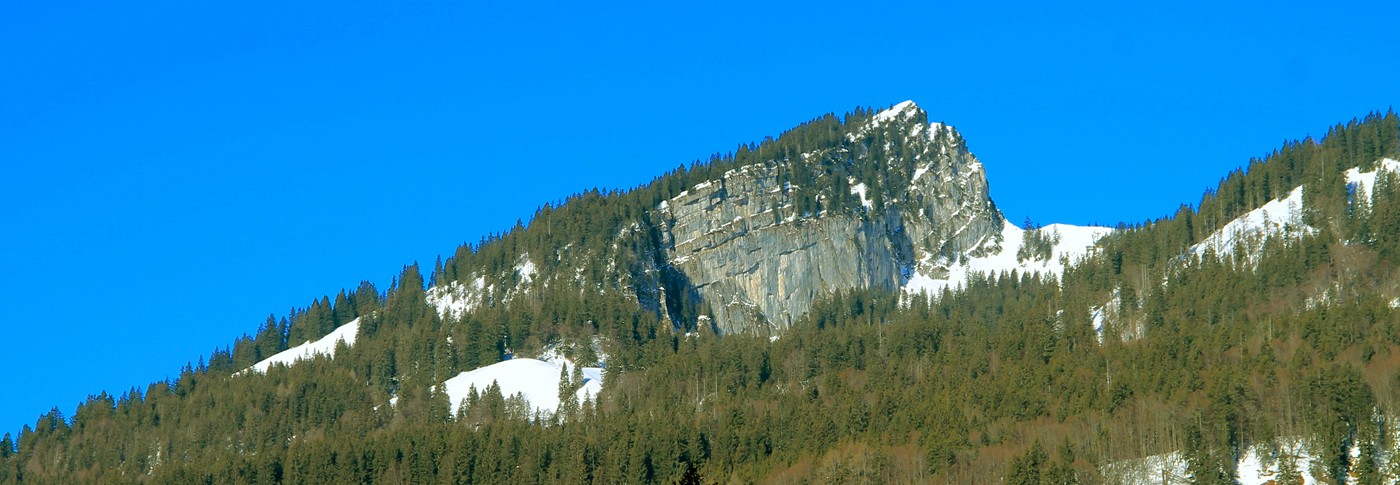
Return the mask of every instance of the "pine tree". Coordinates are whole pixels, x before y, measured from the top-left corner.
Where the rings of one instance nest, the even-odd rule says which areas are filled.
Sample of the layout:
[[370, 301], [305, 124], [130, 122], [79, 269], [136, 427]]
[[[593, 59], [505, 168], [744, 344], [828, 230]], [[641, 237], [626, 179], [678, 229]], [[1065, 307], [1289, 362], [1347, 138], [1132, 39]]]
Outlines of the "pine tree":
[[342, 289], [337, 295], [332, 310], [332, 327], [338, 327], [348, 323], [358, 315], [352, 302], [346, 292]]
[[256, 356], [255, 360], [261, 361], [286, 349], [285, 340], [285, 336], [281, 334], [278, 324], [273, 315], [269, 315], [267, 319], [260, 328], [253, 342], [253, 351]]
[[1042, 479], [1044, 468], [1049, 460], [1046, 452], [1039, 441], [1035, 441], [1024, 455], [1012, 459], [1007, 474], [1005, 483], [1012, 485], [1039, 485], [1046, 482]]
[[571, 370], [570, 375], [571, 387], [576, 390], [584, 385], [584, 379], [582, 371], [582, 366], [577, 364], [572, 364], [568, 366]]
[[1353, 472], [1356, 478], [1356, 483], [1367, 484], [1378, 484], [1382, 482], [1382, 445], [1383, 435], [1387, 428], [1384, 417], [1374, 415], [1369, 419], [1360, 423], [1356, 439], [1359, 453]]
[[379, 303], [379, 294], [373, 283], [366, 281], [362, 281], [354, 293], [354, 306], [358, 314], [365, 315], [377, 310]]
[[430, 401], [429, 414], [431, 422], [437, 423], [450, 421], [453, 417], [451, 411], [450, 397], [444, 382], [438, 382], [433, 388], [430, 397]]
[[570, 376], [569, 371], [570, 365], [566, 363], [560, 370], [558, 389], [559, 406], [557, 416], [560, 421], [573, 418], [578, 412], [579, 405], [576, 393], [577, 385]]
[[1236, 483], [1232, 464], [1227, 464], [1228, 459], [1224, 455], [1223, 451], [1207, 442], [1199, 427], [1193, 426], [1187, 426], [1186, 447], [1183, 453], [1186, 462], [1187, 473], [1192, 477], [1192, 483], [1203, 485], [1232, 485]]

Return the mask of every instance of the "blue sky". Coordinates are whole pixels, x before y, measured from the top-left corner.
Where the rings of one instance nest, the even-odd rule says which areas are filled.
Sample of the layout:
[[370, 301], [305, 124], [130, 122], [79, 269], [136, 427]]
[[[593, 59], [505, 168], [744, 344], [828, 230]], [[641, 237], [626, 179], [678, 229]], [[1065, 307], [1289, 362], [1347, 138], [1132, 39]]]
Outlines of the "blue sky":
[[785, 130], [824, 113], [915, 99], [935, 119], [957, 126], [988, 169], [993, 199], [1011, 220], [1109, 224], [1161, 216], [1195, 200], [1229, 171], [1281, 144], [1400, 102], [1399, 5], [1388, 0], [1350, 3], [1203, 3], [810, 2], [758, 5], [741, 2], [397, 2], [7, 2], [0, 6], [0, 210], [0, 300], [5, 364], [0, 372], [0, 430], [14, 431], [55, 405], [68, 414], [89, 394], [146, 386], [290, 308], [370, 279], [384, 289], [403, 264], [433, 259], [529, 216], [538, 205], [589, 188], [628, 188], [689, 161]]

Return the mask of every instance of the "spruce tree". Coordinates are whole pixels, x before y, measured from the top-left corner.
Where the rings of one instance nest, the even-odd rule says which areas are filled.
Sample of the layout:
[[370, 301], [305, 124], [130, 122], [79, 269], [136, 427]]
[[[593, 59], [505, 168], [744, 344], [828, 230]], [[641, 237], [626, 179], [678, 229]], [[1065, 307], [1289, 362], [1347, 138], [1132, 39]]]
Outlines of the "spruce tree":
[[569, 367], [571, 366], [566, 363], [560, 370], [558, 389], [559, 407], [557, 411], [557, 420], [561, 420], [571, 419], [577, 414], [579, 405], [576, 393], [577, 386], [569, 374]]
[[429, 416], [432, 423], [449, 422], [452, 418], [450, 397], [444, 382], [438, 382], [432, 389], [430, 396]]

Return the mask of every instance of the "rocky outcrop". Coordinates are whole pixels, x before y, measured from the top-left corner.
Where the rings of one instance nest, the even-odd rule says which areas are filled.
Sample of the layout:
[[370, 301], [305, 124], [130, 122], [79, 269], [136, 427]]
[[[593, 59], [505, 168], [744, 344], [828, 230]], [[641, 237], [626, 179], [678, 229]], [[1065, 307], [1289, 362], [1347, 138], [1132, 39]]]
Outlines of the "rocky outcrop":
[[[688, 287], [663, 290], [693, 292], [707, 305], [715, 326], [722, 332], [749, 331], [764, 333], [780, 331], [807, 312], [815, 298], [841, 289], [897, 289], [906, 282], [916, 261], [931, 260], [925, 256], [966, 254], [999, 242], [1003, 218], [991, 202], [982, 165], [968, 152], [960, 135], [948, 125], [925, 123], [926, 115], [910, 101], [875, 115], [864, 126], [852, 127], [843, 145], [801, 155], [800, 160], [785, 159], [744, 166], [697, 185], [662, 203], [654, 212], [664, 262]], [[822, 165], [846, 164], [851, 174], [880, 173], [879, 180], [862, 180], [852, 175], [847, 185], [854, 203], [848, 208], [798, 214], [794, 205], [794, 188], [782, 177], [784, 171], [803, 170]], [[863, 164], [885, 164], [878, 170], [860, 170]]]
[[619, 290], [678, 330], [709, 326], [722, 333], [746, 331], [767, 334], [780, 332], [808, 313], [814, 300], [839, 290], [921, 288], [968, 272], [965, 262], [1001, 254], [1006, 222], [989, 197], [983, 165], [968, 151], [960, 133], [946, 125], [927, 122], [927, 115], [910, 101], [854, 122], [823, 126], [817, 141], [793, 143], [802, 153], [739, 166], [692, 186], [615, 229], [610, 247], [580, 250], [567, 245], [542, 256], [518, 255], [513, 267], [474, 268], [429, 291], [428, 299], [446, 317], [458, 317], [479, 307], [500, 304], [535, 287], [575, 288], [582, 294]]

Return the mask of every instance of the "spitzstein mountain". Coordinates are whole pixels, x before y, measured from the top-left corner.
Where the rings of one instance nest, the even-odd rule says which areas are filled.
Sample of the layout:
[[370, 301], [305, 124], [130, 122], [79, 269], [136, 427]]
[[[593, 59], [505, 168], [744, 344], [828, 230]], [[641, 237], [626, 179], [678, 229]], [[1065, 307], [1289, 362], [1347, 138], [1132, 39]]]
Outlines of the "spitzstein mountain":
[[[909, 100], [845, 126], [825, 118], [756, 149], [759, 155], [720, 172], [716, 167], [691, 176], [680, 192], [668, 195], [636, 219], [613, 230], [620, 243], [603, 252], [611, 259], [602, 279], [613, 282], [660, 318], [684, 330], [707, 324], [720, 333], [754, 332], [773, 336], [807, 313], [814, 300], [843, 290], [933, 292], [961, 282], [971, 272], [1035, 271], [1053, 277], [1065, 263], [1081, 257], [1108, 229], [1055, 225], [1039, 236], [1052, 244], [1016, 258], [1024, 232], [1004, 218], [990, 198], [984, 166], [968, 151], [964, 138], [950, 125], [928, 122], [926, 113]], [[559, 263], [552, 272], [538, 273], [538, 254], [520, 253], [518, 264], [493, 279], [564, 285], [581, 283], [584, 270], [599, 255], [589, 252], [574, 254], [568, 244], [545, 257]], [[494, 289], [474, 270], [465, 285], [453, 283], [433, 291], [434, 303], [457, 311], [490, 299]], [[677, 308], [681, 301], [704, 309], [684, 313]], [[619, 246], [636, 247], [636, 252], [618, 253]]]
[[[808, 312], [814, 299], [831, 292], [856, 289], [894, 290], [906, 284], [917, 262], [931, 254], [960, 255], [1000, 242], [1001, 215], [989, 197], [983, 167], [967, 150], [960, 135], [948, 126], [926, 123], [926, 115], [910, 101], [876, 114], [868, 123], [846, 133], [839, 144], [733, 169], [691, 187], [661, 204], [657, 212], [661, 263], [679, 273], [690, 285], [677, 291], [693, 291], [712, 310], [716, 325], [723, 331], [783, 329]], [[799, 183], [831, 184], [837, 188], [817, 195], [818, 202], [801, 211], [794, 204], [796, 193], [790, 172], [815, 169], [835, 171], [831, 178], [846, 177], [845, 183], [821, 181], [819, 172]]]
[[1114, 229], [1056, 224], [1021, 228], [1005, 219], [990, 198], [984, 169], [958, 132], [907, 101], [886, 109], [823, 116], [780, 135], [670, 171], [644, 186], [621, 192], [588, 191], [542, 208], [525, 224], [461, 247], [426, 274], [410, 264], [385, 291], [368, 282], [275, 318], [166, 380], [116, 395], [95, 394], [70, 417], [55, 408], [0, 444], [1, 483], [1242, 483], [1393, 483], [1400, 476], [1400, 249], [1400, 119], [1392, 111], [1334, 127], [1322, 138], [1291, 142], [1223, 178], [1217, 188], [1172, 215]]

